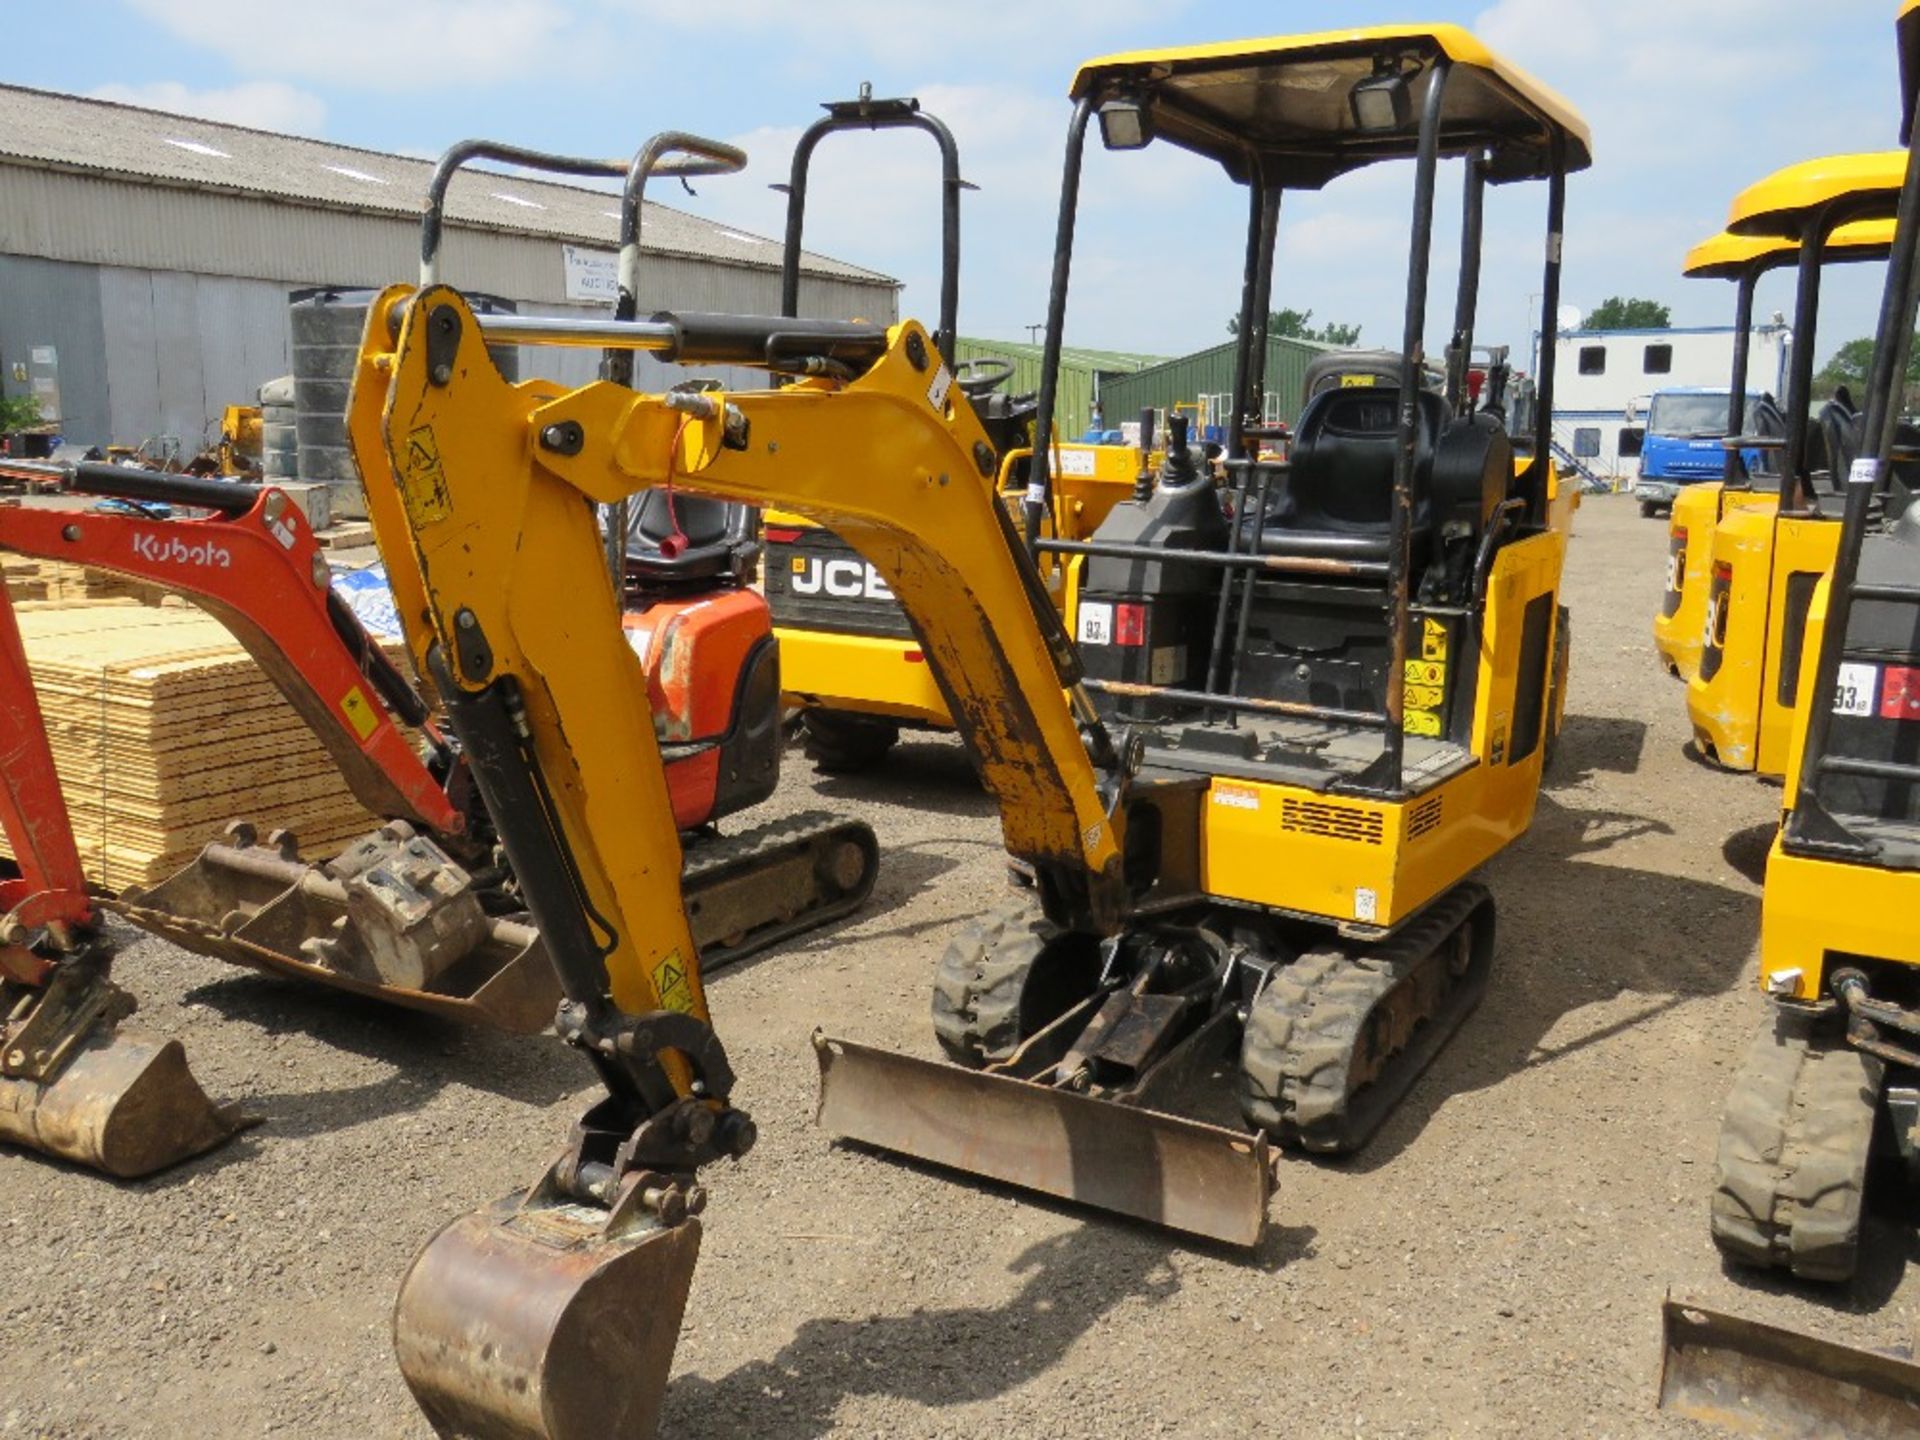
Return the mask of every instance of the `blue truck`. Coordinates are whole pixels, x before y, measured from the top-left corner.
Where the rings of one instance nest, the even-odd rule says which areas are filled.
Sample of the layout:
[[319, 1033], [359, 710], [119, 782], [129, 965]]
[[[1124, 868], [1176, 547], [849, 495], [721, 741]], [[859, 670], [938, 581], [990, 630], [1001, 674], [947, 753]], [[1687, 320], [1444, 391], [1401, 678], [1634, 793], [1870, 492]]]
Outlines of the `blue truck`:
[[[1725, 387], [1685, 387], [1657, 391], [1650, 400], [1633, 494], [1639, 500], [1642, 514], [1651, 517], [1669, 508], [1681, 487], [1723, 477], [1729, 390]], [[1769, 396], [1748, 397], [1743, 435], [1777, 435], [1784, 432], [1778, 409]], [[1741, 453], [1749, 474], [1762, 472], [1770, 465], [1771, 453], [1757, 448], [1744, 448]]]

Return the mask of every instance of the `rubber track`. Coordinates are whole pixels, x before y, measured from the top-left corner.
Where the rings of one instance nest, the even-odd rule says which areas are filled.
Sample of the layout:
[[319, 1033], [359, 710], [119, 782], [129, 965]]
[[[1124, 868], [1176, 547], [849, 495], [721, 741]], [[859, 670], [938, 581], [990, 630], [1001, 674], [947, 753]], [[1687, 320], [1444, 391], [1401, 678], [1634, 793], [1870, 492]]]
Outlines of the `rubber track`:
[[709, 972], [857, 909], [871, 892], [877, 873], [877, 842], [870, 828], [861, 822], [823, 811], [805, 811], [729, 837], [704, 837], [690, 844], [683, 858], [682, 893], [694, 893], [702, 882], [718, 879], [724, 871], [751, 867], [756, 861], [837, 831], [864, 832], [869, 864], [860, 882], [844, 894], [826, 902], [816, 889], [810, 907], [783, 923], [773, 921], [750, 927], [741, 943], [730, 947], [712, 940], [700, 950], [702, 972]]
[[1710, 1228], [1717, 1246], [1734, 1262], [1766, 1268], [1785, 1268], [1804, 1280], [1848, 1281], [1856, 1268], [1865, 1179], [1884, 1068], [1881, 1062], [1848, 1046], [1842, 1036], [1819, 1034], [1809, 1018], [1777, 1011], [1757, 1033], [1727, 1100], [1718, 1146]]
[[899, 725], [864, 716], [809, 709], [801, 714], [803, 753], [819, 769], [828, 773], [856, 773], [872, 769], [884, 761], [899, 738]]
[[947, 948], [937, 969], [932, 996], [932, 1019], [937, 1040], [948, 1057], [959, 1064], [976, 1069], [1009, 1055], [1019, 1045], [1021, 1000], [1026, 978], [1042, 952], [1062, 932], [1045, 920], [1032, 893], [1009, 898], [965, 927]]
[[[1373, 1007], [1411, 973], [1489, 898], [1485, 888], [1471, 883], [1459, 887], [1397, 934], [1366, 951], [1353, 954], [1332, 946], [1310, 950], [1276, 972], [1250, 1008], [1243, 1032], [1239, 1081], [1241, 1108], [1247, 1121], [1283, 1144], [1324, 1154], [1357, 1150], [1374, 1128], [1355, 1135], [1350, 1129], [1348, 1076], [1355, 1047]], [[1431, 1054], [1415, 1062], [1412, 1074], [1390, 1075], [1381, 1083], [1410, 1085]], [[1416, 1052], [1422, 1038], [1417, 1036], [1404, 1055]]]

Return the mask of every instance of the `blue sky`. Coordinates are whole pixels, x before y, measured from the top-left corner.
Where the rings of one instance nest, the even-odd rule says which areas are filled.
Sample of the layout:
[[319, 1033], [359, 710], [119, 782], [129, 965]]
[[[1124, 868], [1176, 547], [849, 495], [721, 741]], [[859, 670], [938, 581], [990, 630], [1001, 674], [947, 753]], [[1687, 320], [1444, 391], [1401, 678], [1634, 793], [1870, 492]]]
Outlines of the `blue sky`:
[[[1231, 0], [982, 0], [952, 8], [863, 0], [286, 0], [75, 0], [13, 9], [0, 77], [388, 150], [428, 154], [473, 133], [573, 153], [624, 153], [658, 128], [682, 128], [742, 143], [755, 161], [748, 175], [702, 183], [698, 197], [659, 197], [759, 233], [778, 235], [782, 202], [765, 185], [783, 176], [793, 141], [822, 100], [851, 96], [867, 80], [878, 95], [917, 94], [957, 132], [965, 174], [982, 188], [964, 201], [961, 327], [965, 333], [1018, 338], [1043, 317], [1069, 77], [1078, 61], [1113, 50], [1418, 18], [1461, 22], [1572, 100], [1593, 125], [1597, 164], [1571, 187], [1564, 299], [1587, 309], [1611, 293], [1646, 295], [1671, 304], [1676, 324], [1721, 324], [1731, 313], [1731, 286], [1677, 276], [1683, 250], [1719, 227], [1733, 191], [1772, 168], [1831, 151], [1889, 148], [1897, 139], [1891, 0], [1505, 0], [1402, 6]], [[1237, 303], [1244, 197], [1215, 168], [1163, 145], [1132, 156], [1089, 151], [1068, 338], [1081, 345], [1175, 354], [1220, 341]], [[1274, 301], [1361, 325], [1365, 340], [1397, 344], [1412, 167], [1401, 164], [1346, 178], [1284, 207]], [[831, 141], [817, 155], [808, 245], [904, 279], [903, 311], [932, 320], [937, 296], [937, 173], [924, 136], [858, 136]], [[1498, 192], [1489, 205], [1480, 338], [1527, 345], [1529, 293], [1537, 289], [1544, 186]], [[1849, 266], [1829, 277], [1819, 353], [1873, 329], [1881, 266]], [[1450, 307], [1455, 183], [1442, 189], [1430, 346], [1438, 347]], [[1761, 292], [1759, 313], [1789, 308], [1791, 277], [1777, 274]]]

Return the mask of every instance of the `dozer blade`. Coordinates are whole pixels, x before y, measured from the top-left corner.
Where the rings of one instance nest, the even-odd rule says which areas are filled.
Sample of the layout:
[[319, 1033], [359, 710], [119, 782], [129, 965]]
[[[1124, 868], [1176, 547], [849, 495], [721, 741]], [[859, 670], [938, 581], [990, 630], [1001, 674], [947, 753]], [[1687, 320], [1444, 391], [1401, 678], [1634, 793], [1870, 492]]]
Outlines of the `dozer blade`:
[[1920, 1367], [1904, 1355], [1855, 1348], [1668, 1298], [1663, 1311], [1664, 1346], [1659, 1407], [1746, 1436], [1783, 1440], [1824, 1440], [1845, 1435], [1850, 1440], [1909, 1440], [1920, 1431]]
[[484, 1440], [644, 1440], [654, 1434], [699, 1250], [701, 1230], [695, 1218], [667, 1227], [648, 1222], [611, 1239], [605, 1234], [606, 1212], [571, 1204], [534, 1206], [516, 1195], [446, 1225], [419, 1255], [402, 1285], [394, 1320], [396, 1354], [403, 1376], [437, 1434]]
[[75, 1051], [51, 1080], [0, 1076], [0, 1138], [125, 1179], [139, 1178], [211, 1149], [258, 1121], [233, 1107], [213, 1104], [190, 1072], [181, 1043], [122, 1030], [99, 1031]]
[[835, 1136], [1233, 1245], [1252, 1246], [1261, 1238], [1273, 1174], [1266, 1137], [866, 1046], [818, 1033], [813, 1038], [822, 1076], [816, 1123]]

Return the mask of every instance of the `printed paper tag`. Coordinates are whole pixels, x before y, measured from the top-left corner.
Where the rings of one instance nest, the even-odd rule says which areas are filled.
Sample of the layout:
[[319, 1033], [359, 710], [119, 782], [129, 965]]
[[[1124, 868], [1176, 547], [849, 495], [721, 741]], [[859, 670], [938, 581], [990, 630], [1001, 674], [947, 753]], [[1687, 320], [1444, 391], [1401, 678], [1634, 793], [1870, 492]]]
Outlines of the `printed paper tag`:
[[1849, 471], [1849, 484], [1872, 486], [1877, 479], [1878, 461], [1870, 456], [1852, 460]]
[[1059, 473], [1064, 476], [1091, 477], [1096, 474], [1096, 458], [1092, 450], [1064, 448], [1058, 453]]
[[1212, 804], [1257, 811], [1260, 807], [1259, 792], [1252, 787], [1225, 783], [1216, 781], [1211, 788]]
[[948, 394], [952, 381], [952, 375], [944, 364], [937, 368], [928, 392], [929, 404], [937, 411], [944, 410]]
[[1879, 668], [1873, 664], [1843, 663], [1840, 667], [1833, 705], [1833, 714], [1852, 716], [1868, 716], [1873, 715]]
[[1083, 644], [1106, 645], [1112, 643], [1113, 623], [1113, 605], [1106, 603], [1084, 603], [1080, 606], [1078, 624], [1078, 641]]
[[1354, 895], [1354, 919], [1364, 923], [1374, 923], [1377, 917], [1377, 892], [1369, 888], [1356, 888]]

